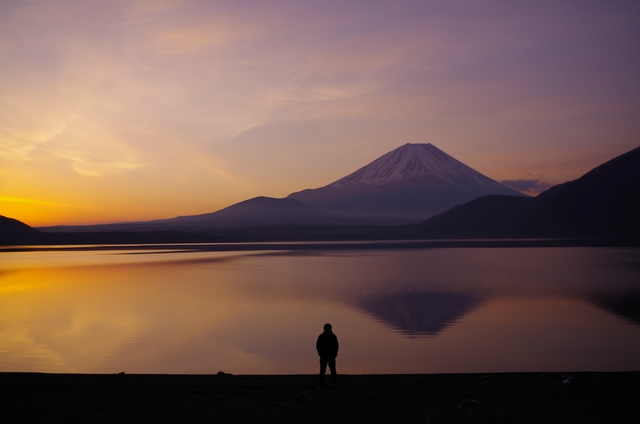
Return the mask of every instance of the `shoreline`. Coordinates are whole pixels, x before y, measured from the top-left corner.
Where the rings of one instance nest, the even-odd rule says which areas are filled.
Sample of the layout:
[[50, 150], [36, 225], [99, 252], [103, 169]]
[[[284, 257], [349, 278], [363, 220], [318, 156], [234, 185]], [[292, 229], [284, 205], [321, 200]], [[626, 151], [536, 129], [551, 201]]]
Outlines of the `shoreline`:
[[496, 422], [531, 423], [552, 422], [573, 423], [640, 422], [640, 373], [635, 371], [624, 372], [526, 373], [342, 375], [340, 375], [337, 389], [317, 390], [317, 375], [233, 375], [220, 372], [216, 375], [142, 374], [65, 374], [0, 372], [3, 423], [31, 421], [40, 422], [262, 422], [411, 422]]
[[631, 239], [465, 239], [457, 240], [357, 240], [335, 241], [292, 241], [236, 242], [170, 243], [101, 243], [4, 245], [0, 243], [0, 253], [5, 252], [71, 251], [128, 250], [156, 250], [179, 251], [213, 252], [261, 251], [330, 250], [363, 250], [396, 249], [455, 248], [520, 248], [543, 247], [640, 247], [640, 240]]

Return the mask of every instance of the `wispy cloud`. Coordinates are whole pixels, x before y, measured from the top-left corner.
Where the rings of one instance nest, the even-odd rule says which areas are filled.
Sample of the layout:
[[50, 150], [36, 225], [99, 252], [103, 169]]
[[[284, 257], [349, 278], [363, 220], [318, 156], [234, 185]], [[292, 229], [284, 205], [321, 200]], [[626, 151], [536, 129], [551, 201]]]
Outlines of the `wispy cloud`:
[[14, 197], [0, 196], [0, 203], [4, 202], [9, 203], [27, 204], [40, 205], [49, 206], [64, 207], [69, 206], [62, 203], [54, 202], [47, 201], [38, 199], [18, 198]]
[[553, 186], [554, 185], [537, 179], [518, 179], [516, 180], [502, 180], [501, 183], [508, 186], [513, 188], [523, 193], [531, 195], [537, 195]]
[[[52, 0], [27, 2], [7, 1], [0, 16], [0, 158], [3, 175], [14, 176], [4, 184], [13, 196], [50, 180], [89, 203], [98, 201], [86, 180], [100, 181], [110, 196], [132, 196], [134, 186], [170, 199], [184, 195], [187, 184], [194, 193], [211, 193], [205, 205], [200, 194], [182, 198], [186, 213], [207, 212], [255, 195], [284, 195], [298, 189], [326, 184], [405, 142], [431, 142], [493, 178], [511, 181], [532, 192], [577, 176], [594, 163], [579, 153], [597, 147], [602, 161], [637, 145], [640, 59], [640, 6], [632, 2], [616, 4], [570, 2], [518, 3], [498, 0], [482, 4], [464, 1], [339, 2], [177, 1], [86, 2], [77, 0]], [[545, 177], [518, 178], [531, 169]]]

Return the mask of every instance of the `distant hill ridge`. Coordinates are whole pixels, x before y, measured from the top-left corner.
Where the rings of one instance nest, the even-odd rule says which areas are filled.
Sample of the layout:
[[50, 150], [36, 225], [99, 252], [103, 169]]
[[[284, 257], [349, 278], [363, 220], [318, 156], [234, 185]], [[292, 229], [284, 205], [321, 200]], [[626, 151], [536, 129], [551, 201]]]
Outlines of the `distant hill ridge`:
[[33, 234], [38, 233], [38, 231], [26, 224], [18, 220], [0, 215], [0, 235], [12, 235], [29, 234]]
[[578, 179], [553, 187], [534, 198], [526, 198], [506, 196], [485, 196], [459, 206], [427, 220], [421, 225], [420, 233], [427, 238], [490, 238], [503, 237], [526, 238], [555, 237], [640, 237], [640, 146], [595, 168]]
[[[186, 227], [198, 226], [203, 228], [221, 226], [247, 226], [270, 225], [299, 225], [325, 223], [330, 222], [332, 218], [312, 207], [296, 200], [287, 198], [281, 199], [259, 196], [235, 204], [216, 212], [191, 216], [186, 216], [160, 221], [152, 221], [157, 224], [163, 223], [172, 225], [182, 223]], [[180, 225], [173, 225], [179, 228]]]
[[39, 231], [18, 220], [0, 215], [0, 245], [21, 244], [28, 244], [37, 239], [41, 234]]

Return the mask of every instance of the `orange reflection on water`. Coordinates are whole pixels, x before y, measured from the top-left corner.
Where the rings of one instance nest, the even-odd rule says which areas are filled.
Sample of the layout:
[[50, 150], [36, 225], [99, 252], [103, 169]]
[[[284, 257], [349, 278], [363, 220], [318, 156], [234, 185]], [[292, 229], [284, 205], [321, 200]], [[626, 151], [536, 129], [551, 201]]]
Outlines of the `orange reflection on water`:
[[[439, 252], [397, 252], [381, 257], [377, 255], [280, 256], [219, 253], [126, 255], [101, 254], [81, 258], [81, 267], [64, 257], [61, 266], [51, 267], [50, 259], [25, 267], [11, 266], [0, 272], [0, 371], [78, 372], [87, 373], [215, 373], [221, 370], [237, 374], [262, 373], [315, 373], [318, 366], [314, 343], [325, 322], [331, 322], [340, 340], [339, 372], [357, 374], [525, 371], [624, 370], [637, 368], [640, 351], [639, 328], [587, 301], [579, 293], [559, 292], [520, 284], [518, 290], [503, 290], [506, 280], [492, 286], [494, 290], [474, 289], [459, 273], [454, 291], [446, 292], [446, 274], [417, 272], [404, 278], [392, 268], [394, 255], [399, 256], [400, 269], [407, 271], [407, 263], [419, 270], [421, 254], [434, 263]], [[423, 283], [414, 276], [426, 275], [438, 284]], [[475, 282], [478, 272], [468, 277]]]
[[146, 266], [138, 264], [137, 266], [116, 266], [34, 269], [9, 272], [2, 275], [0, 289], [0, 323], [2, 335], [0, 339], [4, 370], [74, 372], [114, 372], [121, 368], [123, 357], [126, 364], [137, 364], [141, 371], [159, 355], [166, 356], [202, 332], [210, 331], [212, 325], [223, 320], [229, 312], [229, 305], [215, 300], [215, 296], [202, 297], [200, 292], [187, 290], [172, 281], [180, 281], [179, 268]]
[[[130, 264], [44, 268], [37, 267], [5, 272], [0, 276], [0, 371], [23, 371], [109, 373], [122, 371], [140, 373], [214, 373], [220, 370], [237, 373], [273, 373], [314, 372], [316, 367], [314, 346], [318, 322], [323, 323], [327, 316], [325, 305], [313, 305], [277, 291], [257, 288], [238, 274], [238, 265], [232, 257], [206, 262], [204, 268], [178, 262], [159, 263], [155, 261]], [[337, 319], [340, 314], [330, 314]]]

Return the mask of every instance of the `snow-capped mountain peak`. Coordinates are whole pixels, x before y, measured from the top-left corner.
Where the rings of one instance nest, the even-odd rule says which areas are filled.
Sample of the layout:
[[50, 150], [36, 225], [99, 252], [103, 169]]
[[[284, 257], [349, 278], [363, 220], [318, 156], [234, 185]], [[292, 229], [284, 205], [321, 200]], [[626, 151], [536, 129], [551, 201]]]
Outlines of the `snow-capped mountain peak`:
[[352, 187], [370, 185], [382, 185], [415, 179], [424, 179], [430, 177], [435, 177], [457, 185], [461, 182], [470, 180], [486, 184], [493, 181], [442, 151], [432, 144], [412, 144], [408, 143], [382, 156], [364, 167], [341, 179], [336, 181], [328, 186], [333, 188]]
[[323, 187], [298, 191], [287, 196], [313, 207], [324, 213], [365, 223], [415, 223], [481, 196], [492, 194], [513, 195], [523, 195], [485, 176], [445, 153], [431, 144], [406, 144], [384, 155], [349, 175]]

